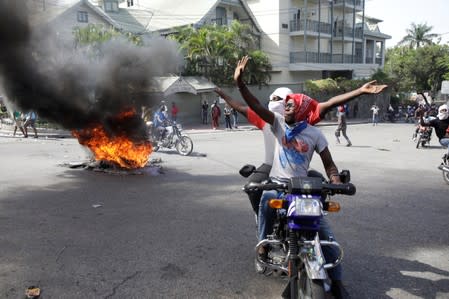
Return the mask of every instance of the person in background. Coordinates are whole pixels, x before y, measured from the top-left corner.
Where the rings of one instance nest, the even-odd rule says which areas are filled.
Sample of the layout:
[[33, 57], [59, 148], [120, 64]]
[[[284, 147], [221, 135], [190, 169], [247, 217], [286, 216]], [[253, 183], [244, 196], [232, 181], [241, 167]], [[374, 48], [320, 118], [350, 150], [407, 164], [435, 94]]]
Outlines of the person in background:
[[26, 136], [25, 129], [24, 131], [23, 124], [23, 114], [16, 110], [14, 110], [13, 114], [14, 126], [15, 124], [13, 135], [14, 137], [16, 134], [17, 129], [19, 128], [23, 135], [24, 136]]
[[341, 133], [346, 140], [347, 141], [347, 145], [348, 147], [352, 145], [352, 144], [346, 133], [347, 128], [346, 117], [346, 105], [341, 105], [337, 107], [338, 126], [335, 132], [336, 139], [338, 144], [340, 144], [340, 140], [339, 138]]
[[221, 110], [219, 106], [218, 107], [218, 102], [219, 101], [215, 100], [213, 105], [211, 107], [212, 125], [213, 129], [216, 130], [219, 126], [219, 119], [221, 115]]
[[372, 122], [373, 126], [376, 126], [378, 123], [379, 108], [375, 103], [371, 108], [370, 110], [372, 111]]
[[209, 106], [206, 100], [203, 100], [201, 107], [201, 112], [202, 124], [207, 124], [208, 122], [208, 114]]
[[168, 119], [165, 112], [164, 114], [164, 109], [165, 109], [164, 105], [160, 105], [159, 109], [154, 113], [153, 122], [153, 133], [155, 137], [156, 135], [156, 140], [162, 140], [164, 137], [168, 120]]
[[233, 108], [231, 108], [231, 113], [233, 120], [233, 126], [236, 130], [238, 128], [237, 123], [238, 125], [238, 114], [237, 110], [236, 110]]
[[231, 108], [227, 105], [229, 104], [225, 104], [224, 110], [224, 114], [225, 118], [226, 129], [232, 130], [231, 119]]
[[448, 105], [444, 104], [440, 106], [439, 105], [437, 117], [432, 119], [429, 121], [424, 121], [423, 117], [420, 118], [420, 126], [430, 126], [435, 128], [435, 132], [438, 138], [441, 145], [447, 149], [447, 152], [445, 157], [449, 157], [449, 118]]
[[25, 133], [25, 138], [29, 137], [28, 136], [28, 131], [27, 129], [30, 125], [33, 130], [35, 135], [34, 138], [38, 138], [37, 130], [36, 129], [35, 125], [37, 118], [37, 114], [33, 111], [31, 111], [26, 114], [25, 121], [24, 125], [23, 125]]
[[179, 111], [178, 107], [177, 107], [175, 102], [172, 102], [171, 115], [171, 117], [172, 121], [176, 122], [177, 119], [177, 115]]
[[168, 108], [164, 100], [162, 100], [160, 106], [161, 109], [159, 110], [162, 111], [164, 113], [166, 118], [168, 118]]

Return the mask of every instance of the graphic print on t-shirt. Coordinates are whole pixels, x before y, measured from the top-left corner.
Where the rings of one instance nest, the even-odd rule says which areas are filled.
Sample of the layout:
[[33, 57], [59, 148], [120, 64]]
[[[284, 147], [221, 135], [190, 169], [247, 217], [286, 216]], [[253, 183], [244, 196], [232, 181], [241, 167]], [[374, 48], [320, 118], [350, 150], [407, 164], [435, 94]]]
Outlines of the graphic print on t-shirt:
[[309, 149], [309, 145], [303, 141], [299, 139], [294, 138], [289, 142], [286, 141], [285, 136], [282, 141], [282, 150], [279, 155], [280, 163], [283, 168], [287, 168], [287, 163], [291, 168], [295, 169], [299, 167], [308, 160], [303, 156], [303, 153], [307, 153]]

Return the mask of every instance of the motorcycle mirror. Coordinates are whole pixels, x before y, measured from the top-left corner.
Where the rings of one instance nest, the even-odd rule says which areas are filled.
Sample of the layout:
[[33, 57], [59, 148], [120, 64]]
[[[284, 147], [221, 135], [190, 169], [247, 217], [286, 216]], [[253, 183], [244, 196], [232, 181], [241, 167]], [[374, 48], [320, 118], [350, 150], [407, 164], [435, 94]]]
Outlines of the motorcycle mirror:
[[253, 165], [246, 164], [239, 170], [239, 174], [244, 177], [246, 178], [250, 176], [256, 169], [257, 168]]

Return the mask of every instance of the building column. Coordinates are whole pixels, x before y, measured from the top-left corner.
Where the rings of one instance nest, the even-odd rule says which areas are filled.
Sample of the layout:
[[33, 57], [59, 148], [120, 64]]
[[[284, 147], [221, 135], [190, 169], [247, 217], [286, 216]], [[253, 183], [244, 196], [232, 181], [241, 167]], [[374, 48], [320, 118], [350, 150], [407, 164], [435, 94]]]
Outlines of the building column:
[[381, 66], [384, 66], [385, 60], [385, 40], [381, 42]]

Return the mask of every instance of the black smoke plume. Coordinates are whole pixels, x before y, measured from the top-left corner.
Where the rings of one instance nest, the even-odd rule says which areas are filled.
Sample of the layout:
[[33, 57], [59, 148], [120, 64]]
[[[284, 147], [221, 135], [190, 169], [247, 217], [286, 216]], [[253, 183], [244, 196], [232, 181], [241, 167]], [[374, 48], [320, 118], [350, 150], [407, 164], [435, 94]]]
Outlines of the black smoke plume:
[[[35, 26], [30, 26], [26, 0], [0, 0], [0, 83], [9, 100], [23, 111], [34, 110], [42, 118], [70, 130], [86, 129], [95, 124], [102, 124], [110, 135], [123, 134], [138, 139], [146, 136], [145, 125], [139, 113], [142, 106], [152, 106], [161, 100], [150, 93], [144, 92], [153, 88], [152, 79], [156, 76], [165, 76], [178, 70], [180, 63], [176, 43], [160, 38], [150, 39], [144, 42], [145, 46], [137, 47], [126, 41], [114, 40], [102, 45], [102, 59], [90, 59], [85, 55], [86, 51], [75, 50], [72, 42], [68, 45], [62, 44], [55, 33], [47, 28], [34, 30]], [[137, 118], [123, 123], [114, 121], [118, 113], [135, 108]]]

